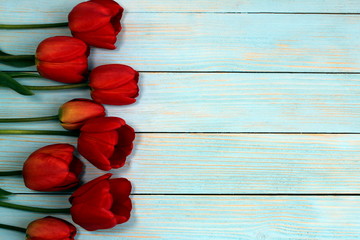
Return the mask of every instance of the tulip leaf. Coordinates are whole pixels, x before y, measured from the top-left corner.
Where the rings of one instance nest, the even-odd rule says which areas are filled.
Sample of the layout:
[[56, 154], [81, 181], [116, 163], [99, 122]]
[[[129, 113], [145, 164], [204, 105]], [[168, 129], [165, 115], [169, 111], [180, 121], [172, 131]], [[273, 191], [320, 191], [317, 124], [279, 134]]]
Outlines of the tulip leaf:
[[7, 74], [3, 72], [0, 72], [0, 86], [2, 86], [7, 87], [12, 89], [20, 94], [25, 95], [34, 95], [34, 93], [29, 89], [25, 86], [17, 82], [17, 81]]
[[0, 199], [6, 199], [8, 196], [14, 194], [12, 193], [7, 191], [0, 188]]
[[1, 63], [5, 65], [16, 67], [26, 67], [35, 65], [35, 56], [33, 55], [12, 55], [4, 52], [0, 50], [0, 63]]

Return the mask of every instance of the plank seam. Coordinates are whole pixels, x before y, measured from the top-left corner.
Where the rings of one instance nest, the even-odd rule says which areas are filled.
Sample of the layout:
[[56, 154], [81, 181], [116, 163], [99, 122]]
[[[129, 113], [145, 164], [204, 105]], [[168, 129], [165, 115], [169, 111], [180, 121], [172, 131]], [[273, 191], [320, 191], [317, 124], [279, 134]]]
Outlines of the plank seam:
[[[187, 74], [187, 73], [191, 74], [198, 73], [202, 73], [206, 74], [208, 73], [221, 74], [225, 73], [242, 74], [256, 73], [263, 74], [319, 74], [317, 75], [326, 74], [347, 74], [356, 75], [360, 74], [360, 72], [302, 72], [282, 71], [137, 71], [140, 73], [183, 73]], [[1, 71], [6, 73], [9, 72], [20, 72], [37, 73], [37, 71]]]
[[292, 135], [305, 135], [309, 134], [310, 135], [314, 135], [318, 134], [321, 135], [331, 135], [335, 134], [338, 135], [356, 135], [360, 134], [360, 132], [136, 132], [134, 133], [141, 134], [230, 134], [228, 135], [235, 134], [255, 134], [253, 135], [260, 134], [279, 135], [287, 135], [285, 134]]
[[[134, 196], [347, 196], [360, 197], [360, 193], [262, 193], [256, 194], [258, 193], [238, 193], [234, 194], [228, 193], [134, 193], [129, 195]], [[71, 193], [13, 193], [16, 195], [54, 195], [56, 196], [71, 195]]]
[[242, 14], [247, 15], [245, 14], [258, 15], [268, 15], [272, 14], [277, 15], [360, 15], [360, 13], [356, 12], [343, 12], [345, 13], [339, 12], [250, 12], [230, 11], [216, 11], [218, 12], [210, 11], [203, 12], [201, 11], [150, 11], [145, 11], [147, 12], [139, 11], [126, 12], [129, 14], [179, 14]]

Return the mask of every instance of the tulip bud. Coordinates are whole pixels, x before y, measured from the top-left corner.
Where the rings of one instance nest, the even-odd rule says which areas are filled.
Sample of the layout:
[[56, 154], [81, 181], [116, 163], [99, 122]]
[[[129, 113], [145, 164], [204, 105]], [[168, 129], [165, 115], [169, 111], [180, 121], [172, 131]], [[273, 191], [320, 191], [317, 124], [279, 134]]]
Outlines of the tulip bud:
[[53, 144], [40, 148], [31, 154], [24, 163], [23, 168], [23, 172], [24, 182], [27, 187], [33, 190], [40, 191], [58, 191], [68, 189], [78, 185], [80, 180], [78, 176], [82, 173], [84, 165], [78, 158], [73, 155], [75, 149], [72, 145], [66, 144]]
[[115, 49], [115, 43], [117, 39], [117, 35], [121, 30], [120, 20], [123, 12], [123, 8], [119, 4], [112, 0], [90, 0], [76, 5], [68, 15], [69, 27], [73, 36], [80, 39], [88, 44], [88, 45], [101, 48], [111, 49]]
[[38, 45], [35, 56], [37, 69], [40, 75], [46, 78], [56, 81], [66, 83], [78, 83], [84, 81], [88, 70], [88, 62], [89, 48], [84, 42], [76, 38], [64, 36], [54, 36], [56, 37], [51, 37], [44, 40]]
[[129, 197], [132, 187], [131, 182], [124, 178], [119, 178], [109, 179], [113, 174], [108, 173], [93, 180], [79, 187], [71, 196], [69, 200], [72, 205], [70, 210], [73, 221], [88, 231], [92, 231], [100, 229], [106, 229], [114, 227], [115, 225], [123, 223], [129, 220], [132, 207], [131, 199]]
[[106, 115], [104, 107], [100, 104], [92, 100], [86, 99], [74, 99], [65, 103], [60, 107], [59, 112], [59, 118], [61, 122], [62, 127], [68, 130], [75, 130], [81, 128], [84, 122], [92, 118], [98, 117], [102, 117]]
[[132, 68], [128, 66], [120, 64], [110, 64], [108, 65], [104, 65], [97, 67], [91, 71], [89, 78], [89, 85], [91, 88], [91, 97], [96, 101], [104, 104], [117, 105], [125, 105], [133, 103], [136, 101], [135, 99], [139, 94], [138, 82], [139, 78], [139, 73]]
[[74, 225], [62, 219], [54, 217], [48, 216], [34, 221], [29, 224], [26, 231], [26, 239], [29, 240], [73, 240], [75, 236], [77, 231]]

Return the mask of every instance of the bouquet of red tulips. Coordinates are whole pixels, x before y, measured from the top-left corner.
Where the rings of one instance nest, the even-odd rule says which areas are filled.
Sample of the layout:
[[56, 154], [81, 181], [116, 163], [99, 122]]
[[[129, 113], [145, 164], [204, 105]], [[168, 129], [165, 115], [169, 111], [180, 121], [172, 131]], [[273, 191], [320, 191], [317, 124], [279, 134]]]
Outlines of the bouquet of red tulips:
[[[60, 107], [57, 115], [26, 118], [1, 118], [0, 122], [25, 122], [51, 120], [56, 120], [68, 131], [0, 129], [0, 134], [24, 134], [61, 135], [77, 137], [77, 151], [81, 155], [97, 168], [106, 171], [124, 166], [127, 158], [132, 152], [135, 132], [122, 118], [106, 116], [106, 108], [101, 104], [122, 105], [134, 103], [139, 93], [138, 83], [139, 73], [129, 66], [118, 64], [111, 64], [99, 66], [89, 71], [88, 66], [88, 58], [91, 47], [115, 49], [118, 33], [122, 30], [120, 21], [124, 10], [119, 4], [112, 0], [90, 0], [76, 5], [69, 13], [67, 23], [22, 25], [0, 25], [0, 29], [39, 28], [54, 27], [69, 27], [73, 36], [57, 36], [44, 39], [38, 46], [34, 55], [13, 55], [0, 51], [0, 63], [16, 67], [36, 66], [38, 74], [22, 72], [0, 72], [0, 86], [8, 87], [23, 95], [32, 95], [34, 90], [56, 90], [74, 88], [89, 88], [91, 93], [91, 99], [76, 98], [66, 102]], [[5, 190], [0, 189], [0, 206], [44, 213], [70, 213], [74, 222], [89, 231], [112, 228], [129, 220], [132, 207], [130, 196], [132, 186], [130, 181], [124, 178], [111, 178], [112, 174], [108, 173], [84, 184], [80, 184], [81, 177], [84, 173], [84, 165], [75, 152], [76, 148], [68, 143], [59, 143], [42, 147], [31, 154], [24, 162], [22, 170], [0, 172], [0, 176], [22, 175], [25, 186], [32, 190], [50, 192], [76, 189], [69, 198], [71, 208], [57, 209], [51, 209], [18, 205], [6, 201], [6, 196], [13, 194]], [[73, 239], [77, 232], [75, 226], [71, 223], [55, 217], [48, 216], [31, 222], [26, 229], [0, 223], [0, 227], [23, 232], [27, 234], [27, 239]], [[15, 78], [36, 76], [49, 79], [65, 84], [54, 86], [26, 86], [17, 82]]]

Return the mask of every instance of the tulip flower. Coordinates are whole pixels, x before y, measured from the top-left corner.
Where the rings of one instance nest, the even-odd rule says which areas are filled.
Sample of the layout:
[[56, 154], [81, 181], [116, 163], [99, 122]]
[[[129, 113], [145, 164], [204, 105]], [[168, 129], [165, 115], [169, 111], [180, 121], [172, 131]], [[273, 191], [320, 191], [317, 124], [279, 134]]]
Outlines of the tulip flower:
[[[11, 55], [0, 51], [0, 63], [6, 64], [11, 66], [22, 67], [36, 65], [38, 71], [41, 77], [64, 83], [78, 83], [84, 81], [88, 71], [88, 63], [89, 47], [82, 41], [76, 38], [65, 36], [54, 36], [56, 37], [51, 37], [44, 40], [38, 45], [35, 55]], [[0, 73], [2, 84], [24, 95], [30, 95], [34, 94], [30, 90], [31, 86], [26, 86], [19, 83], [12, 78], [17, 77], [32, 77], [37, 76], [31, 73], [6, 73], [2, 72]]]
[[17, 231], [21, 232], [26, 234], [26, 240], [73, 240], [77, 232], [76, 227], [72, 224], [62, 219], [54, 217], [48, 216], [43, 218], [35, 220], [29, 224], [27, 228], [23, 228], [4, 224], [0, 224], [0, 228]]
[[0, 118], [0, 122], [23, 122], [40, 121], [55, 120], [59, 120], [63, 128], [70, 130], [75, 130], [80, 129], [84, 122], [92, 118], [98, 117], [102, 117], [106, 115], [105, 108], [101, 104], [89, 99], [77, 98], [79, 99], [73, 99], [63, 104], [59, 109], [58, 115], [50, 116], [39, 117], [23, 118]]
[[109, 49], [115, 49], [115, 44], [118, 34], [121, 30], [120, 20], [123, 13], [123, 8], [119, 4], [112, 0], [90, 0], [76, 5], [68, 15], [69, 27], [73, 36], [82, 40], [91, 46]]
[[100, 117], [88, 120], [80, 129], [80, 135], [78, 139], [78, 149], [79, 153], [95, 166], [101, 170], [108, 171], [114, 168], [120, 168], [125, 164], [126, 158], [131, 152], [133, 147], [133, 142], [135, 135], [134, 129], [127, 125], [123, 119], [115, 117]]
[[104, 104], [117, 105], [125, 105], [133, 103], [136, 101], [135, 99], [139, 94], [138, 82], [139, 78], [139, 73], [132, 68], [128, 66], [120, 64], [110, 64], [108, 65], [104, 65], [97, 67], [91, 71], [89, 78], [89, 85], [91, 88], [91, 97], [96, 101]]
[[37, 69], [41, 76], [56, 81], [66, 83], [78, 83], [84, 81], [88, 70], [88, 63], [89, 47], [82, 41], [73, 37], [63, 36], [54, 36], [56, 37], [51, 37], [44, 40], [38, 45], [35, 56]]
[[109, 179], [113, 174], [108, 173], [93, 180], [79, 187], [71, 196], [69, 200], [72, 205], [70, 209], [71, 215], [74, 222], [89, 231], [94, 231], [94, 230], [111, 228], [118, 224], [128, 221], [132, 207], [131, 199], [129, 197], [132, 187], [130, 181], [124, 178]]
[[41, 191], [58, 191], [71, 188], [79, 184], [79, 175], [82, 173], [84, 165], [78, 158], [73, 155], [75, 149], [72, 145], [66, 144], [53, 144], [40, 148], [31, 154], [24, 163], [22, 173], [25, 185], [32, 190]]
[[68, 130], [74, 130], [78, 129], [88, 120], [92, 118], [99, 117], [103, 117], [106, 115], [104, 107], [100, 104], [94, 101], [87, 99], [74, 99], [67, 102], [62, 105], [59, 110], [59, 118], [63, 127]]
[[49, 216], [34, 221], [29, 224], [26, 231], [26, 239], [29, 240], [73, 240], [75, 236], [77, 231], [74, 225], [62, 219], [54, 217]]

